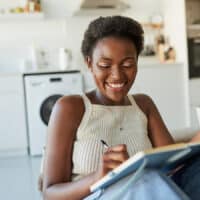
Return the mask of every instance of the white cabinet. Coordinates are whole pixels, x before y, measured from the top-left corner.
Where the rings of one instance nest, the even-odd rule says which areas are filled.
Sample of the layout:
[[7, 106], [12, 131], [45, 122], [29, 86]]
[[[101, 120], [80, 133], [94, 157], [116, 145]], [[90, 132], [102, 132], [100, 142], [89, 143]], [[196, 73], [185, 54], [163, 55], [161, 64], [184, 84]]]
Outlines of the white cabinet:
[[26, 153], [27, 151], [26, 125], [25, 116], [24, 104], [23, 91], [23, 87], [22, 76], [20, 75], [1, 75], [0, 78], [0, 124], [1, 122], [0, 131], [0, 155], [3, 154], [10, 154]]
[[159, 110], [164, 121], [168, 128], [172, 131], [176, 130], [183, 129], [189, 126], [189, 114], [188, 110], [189, 110], [187, 90], [187, 80], [185, 80], [183, 64], [162, 64], [164, 65], [158, 64], [145, 64], [144, 67], [141, 63], [138, 68], [138, 72], [137, 77], [135, 83], [131, 89], [130, 93], [144, 93], [148, 95], [152, 98]]

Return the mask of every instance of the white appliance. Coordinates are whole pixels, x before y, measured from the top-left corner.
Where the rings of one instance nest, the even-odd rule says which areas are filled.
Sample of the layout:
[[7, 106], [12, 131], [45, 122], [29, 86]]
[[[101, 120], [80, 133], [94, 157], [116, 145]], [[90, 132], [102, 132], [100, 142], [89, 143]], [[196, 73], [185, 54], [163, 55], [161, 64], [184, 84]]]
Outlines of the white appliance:
[[71, 13], [71, 15], [106, 15], [104, 14], [112, 15], [116, 15], [131, 7], [130, 6], [127, 0], [78, 0], [74, 1], [65, 1], [63, 7], [66, 7], [68, 13]]
[[46, 137], [47, 127], [50, 115], [53, 107], [55, 103], [60, 97], [64, 95], [77, 94], [82, 94], [83, 90], [82, 77], [81, 73], [78, 71], [65, 71], [60, 72], [38, 73], [24, 74], [24, 86], [26, 107], [27, 125], [27, 129], [29, 141], [29, 153], [32, 155], [41, 155], [46, 141]]

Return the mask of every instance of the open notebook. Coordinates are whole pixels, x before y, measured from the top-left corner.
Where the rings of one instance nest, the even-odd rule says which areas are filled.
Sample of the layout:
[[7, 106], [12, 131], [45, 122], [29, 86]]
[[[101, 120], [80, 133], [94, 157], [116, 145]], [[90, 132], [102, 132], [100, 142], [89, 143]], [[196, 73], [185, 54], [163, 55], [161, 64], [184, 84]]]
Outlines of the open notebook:
[[103, 189], [116, 182], [122, 178], [136, 171], [144, 162], [145, 160], [145, 167], [148, 168], [156, 168], [166, 173], [170, 171], [186, 161], [189, 158], [198, 154], [200, 154], [200, 143], [181, 143], [177, 144], [174, 144], [162, 147], [152, 149], [143, 151], [137, 153], [126, 161], [116, 168], [90, 187], [91, 192], [94, 192], [100, 189]]

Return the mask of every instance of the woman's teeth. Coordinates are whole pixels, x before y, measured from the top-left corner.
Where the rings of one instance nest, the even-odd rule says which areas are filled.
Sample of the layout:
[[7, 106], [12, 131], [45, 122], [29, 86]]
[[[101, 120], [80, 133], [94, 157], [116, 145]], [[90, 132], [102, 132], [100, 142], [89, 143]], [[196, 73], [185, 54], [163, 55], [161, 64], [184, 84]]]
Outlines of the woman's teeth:
[[114, 83], [108, 83], [108, 87], [109, 86], [113, 88], [122, 88], [124, 85], [124, 83], [116, 83], [118, 84]]

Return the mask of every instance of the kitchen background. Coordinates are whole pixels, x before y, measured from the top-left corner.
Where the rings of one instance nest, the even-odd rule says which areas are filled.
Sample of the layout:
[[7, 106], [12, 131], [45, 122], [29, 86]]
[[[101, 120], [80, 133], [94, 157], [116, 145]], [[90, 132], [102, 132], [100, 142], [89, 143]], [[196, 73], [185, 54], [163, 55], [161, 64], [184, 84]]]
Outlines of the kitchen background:
[[[78, 0], [74, 1], [68, 0], [43, 0], [39, 1], [31, 0], [1, 0], [0, 5], [0, 119], [0, 156], [10, 166], [14, 165], [16, 159], [19, 167], [28, 165], [32, 167], [30, 181], [34, 188], [33, 192], [28, 185], [26, 193], [33, 193], [34, 199], [39, 199], [39, 194], [35, 188], [36, 179], [40, 162], [40, 157], [33, 159], [26, 157], [19, 161], [16, 157], [11, 160], [6, 158], [31, 154], [31, 145], [33, 146], [32, 155], [39, 155], [34, 151], [41, 151], [41, 146], [45, 139], [46, 126], [39, 117], [39, 108], [44, 100], [53, 94], [65, 94], [64, 82], [59, 87], [50, 85], [44, 87], [43, 84], [36, 92], [29, 84], [32, 80], [36, 84], [50, 79], [54, 83], [62, 79], [68, 81], [69, 85], [77, 82], [77, 87], [68, 87], [66, 94], [70, 91], [80, 93], [94, 87], [91, 77], [87, 70], [80, 52], [80, 47], [83, 34], [89, 22], [98, 16], [120, 14], [135, 18], [142, 23], [145, 31], [145, 47], [139, 60], [139, 73], [135, 84], [131, 92], [140, 92], [149, 94], [153, 98], [174, 138], [178, 140], [191, 137], [195, 130], [200, 129], [196, 115], [195, 108], [200, 105], [200, 95], [199, 91], [200, 85], [200, 62], [198, 58], [200, 54], [198, 41], [188, 45], [190, 40], [200, 38], [200, 0], [124, 0], [122, 5], [118, 0], [101, 1], [101, 8], [98, 0]], [[78, 73], [65, 73], [70, 70], [81, 70], [83, 77], [83, 88], [80, 82]], [[7, 165], [0, 161], [0, 169], [6, 181], [6, 175], [5, 170]], [[2, 186], [5, 190], [4, 194], [8, 195], [8, 189]], [[195, 68], [195, 74], [191, 74], [191, 69]], [[194, 57], [194, 64], [189, 57]], [[188, 55], [188, 49], [191, 45], [191, 49]], [[38, 119], [34, 118], [38, 113]]]

